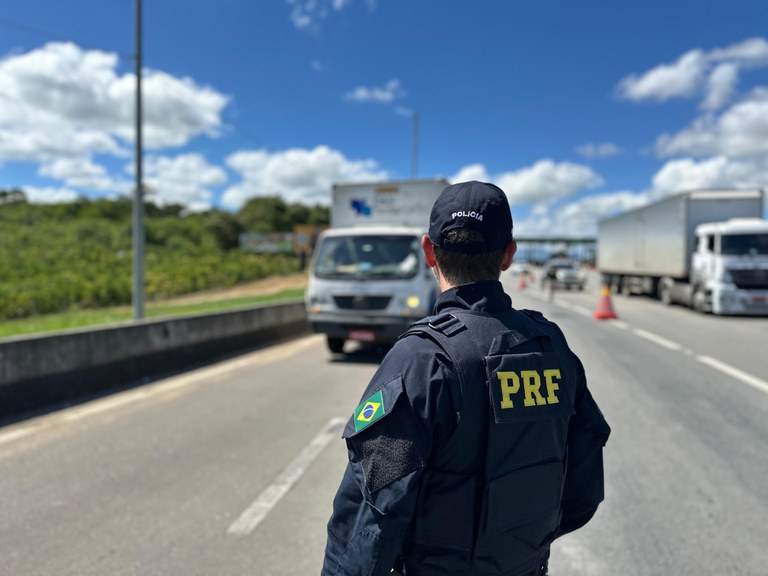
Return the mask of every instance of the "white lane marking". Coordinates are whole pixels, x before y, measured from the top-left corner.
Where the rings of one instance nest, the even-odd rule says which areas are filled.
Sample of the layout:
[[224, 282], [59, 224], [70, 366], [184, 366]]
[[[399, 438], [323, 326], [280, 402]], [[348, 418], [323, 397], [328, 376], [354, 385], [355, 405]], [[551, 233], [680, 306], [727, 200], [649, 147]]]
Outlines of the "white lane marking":
[[725, 363], [708, 356], [700, 355], [695, 358], [700, 362], [718, 370], [739, 380], [763, 392], [768, 393], [768, 382], [754, 376]]
[[631, 331], [640, 337], [655, 343], [671, 350], [682, 350], [682, 346], [677, 343], [652, 333], [644, 330], [635, 328]]
[[227, 360], [215, 365], [198, 369], [188, 373], [175, 376], [123, 392], [118, 393], [80, 405], [49, 414], [27, 421], [19, 429], [14, 425], [0, 431], [0, 445], [8, 443], [59, 426], [86, 419], [139, 401], [155, 399], [159, 397], [172, 398], [191, 385], [212, 382], [246, 367], [280, 361], [295, 355], [299, 351], [316, 344], [322, 338], [319, 334], [276, 345], [267, 349], [255, 351], [231, 360]]
[[[705, 355], [696, 355], [692, 350], [685, 348], [677, 343], [647, 331], [633, 327], [631, 330], [634, 334], [671, 350], [678, 351], [690, 356], [695, 356], [698, 361], [702, 363], [718, 370], [725, 374], [735, 378], [763, 392], [768, 393], [768, 382], [763, 380], [721, 361]], [[621, 328], [627, 328], [628, 325], [619, 326], [617, 321], [614, 325]]]
[[581, 306], [576, 305], [572, 305], [570, 309], [579, 314], [589, 317], [593, 316], [593, 311], [590, 310]]
[[[768, 382], [754, 376], [709, 356], [698, 355], [693, 351], [675, 342], [662, 337], [650, 332], [637, 328], [633, 328], [627, 323], [614, 318], [607, 323], [613, 327], [625, 330], [629, 330], [638, 336], [666, 348], [674, 351], [678, 351], [689, 356], [695, 356], [698, 361], [735, 378], [763, 392], [768, 393]], [[571, 304], [556, 303], [561, 307], [577, 312], [591, 317], [591, 312], [577, 305]]]
[[347, 420], [343, 418], [337, 417], [331, 419], [328, 423], [297, 456], [254, 501], [229, 527], [227, 533], [239, 536], [245, 536], [249, 534], [255, 529], [301, 477], [321, 452], [337, 434]]

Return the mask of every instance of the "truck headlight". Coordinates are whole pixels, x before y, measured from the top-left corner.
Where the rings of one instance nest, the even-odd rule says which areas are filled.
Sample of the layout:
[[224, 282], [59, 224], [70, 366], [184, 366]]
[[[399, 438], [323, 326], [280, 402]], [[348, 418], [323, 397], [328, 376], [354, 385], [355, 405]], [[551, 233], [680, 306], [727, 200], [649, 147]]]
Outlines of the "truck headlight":
[[406, 300], [406, 304], [408, 308], [417, 308], [419, 307], [421, 302], [419, 297], [414, 295], [410, 295], [412, 296], [408, 296]]
[[402, 307], [402, 316], [409, 316], [420, 315], [424, 312], [419, 308], [421, 304], [421, 300], [418, 296], [414, 295], [410, 295], [399, 301]]
[[330, 303], [330, 297], [326, 294], [313, 294], [309, 296], [309, 301], [310, 305], [322, 305]]

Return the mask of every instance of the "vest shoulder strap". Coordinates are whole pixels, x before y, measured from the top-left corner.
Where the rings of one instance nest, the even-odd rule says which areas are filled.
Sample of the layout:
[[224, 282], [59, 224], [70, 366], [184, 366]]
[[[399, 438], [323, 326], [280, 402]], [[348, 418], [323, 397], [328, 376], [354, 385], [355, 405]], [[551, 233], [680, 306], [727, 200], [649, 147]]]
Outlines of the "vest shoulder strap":
[[458, 414], [461, 414], [466, 389], [465, 372], [459, 360], [460, 354], [456, 342], [452, 341], [452, 337], [466, 329], [466, 325], [455, 313], [445, 312], [438, 315], [425, 318], [412, 324], [406, 332], [398, 338], [403, 339], [409, 336], [418, 335], [430, 339], [443, 351], [452, 364], [456, 372], [459, 386], [459, 391], [451, 391], [454, 399], [454, 407]]

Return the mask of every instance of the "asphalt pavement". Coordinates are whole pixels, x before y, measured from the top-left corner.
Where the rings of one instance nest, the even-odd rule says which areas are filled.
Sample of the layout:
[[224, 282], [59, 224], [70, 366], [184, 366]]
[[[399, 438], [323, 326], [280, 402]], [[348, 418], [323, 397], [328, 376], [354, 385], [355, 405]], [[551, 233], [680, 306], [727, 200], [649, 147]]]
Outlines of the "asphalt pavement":
[[[357, 404], [381, 357], [378, 351], [357, 347], [344, 357], [332, 357], [320, 336], [307, 336], [182, 375], [0, 429], [0, 576], [201, 575], [302, 575], [319, 573], [325, 541], [325, 526], [347, 456], [339, 429]], [[768, 416], [768, 355], [762, 353], [768, 319], [707, 317], [679, 307], [666, 307], [646, 297], [611, 296], [617, 320], [597, 320], [592, 316], [601, 295], [594, 275], [584, 292], [556, 292], [551, 302], [535, 281], [522, 287], [517, 277], [505, 272], [503, 280], [517, 307], [539, 309], [559, 324], [585, 365], [591, 389], [614, 430], [606, 450], [606, 499], [590, 525], [554, 543], [551, 564], [552, 576], [765, 575], [768, 507]]]

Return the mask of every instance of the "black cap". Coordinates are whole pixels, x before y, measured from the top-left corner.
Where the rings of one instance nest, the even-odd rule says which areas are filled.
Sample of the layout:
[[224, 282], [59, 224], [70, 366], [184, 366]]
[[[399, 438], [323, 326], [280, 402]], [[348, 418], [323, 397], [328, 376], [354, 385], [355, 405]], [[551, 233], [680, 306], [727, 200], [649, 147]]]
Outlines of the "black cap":
[[[492, 184], [475, 181], [469, 181], [448, 186], [435, 201], [431, 212], [428, 236], [433, 244], [445, 250], [466, 253], [476, 253], [489, 252], [504, 249], [512, 240], [512, 230], [513, 224], [509, 204], [505, 193], [498, 187]], [[461, 228], [470, 228], [481, 232], [485, 239], [485, 245], [462, 245], [452, 244], [444, 245], [444, 236], [447, 231]]]

